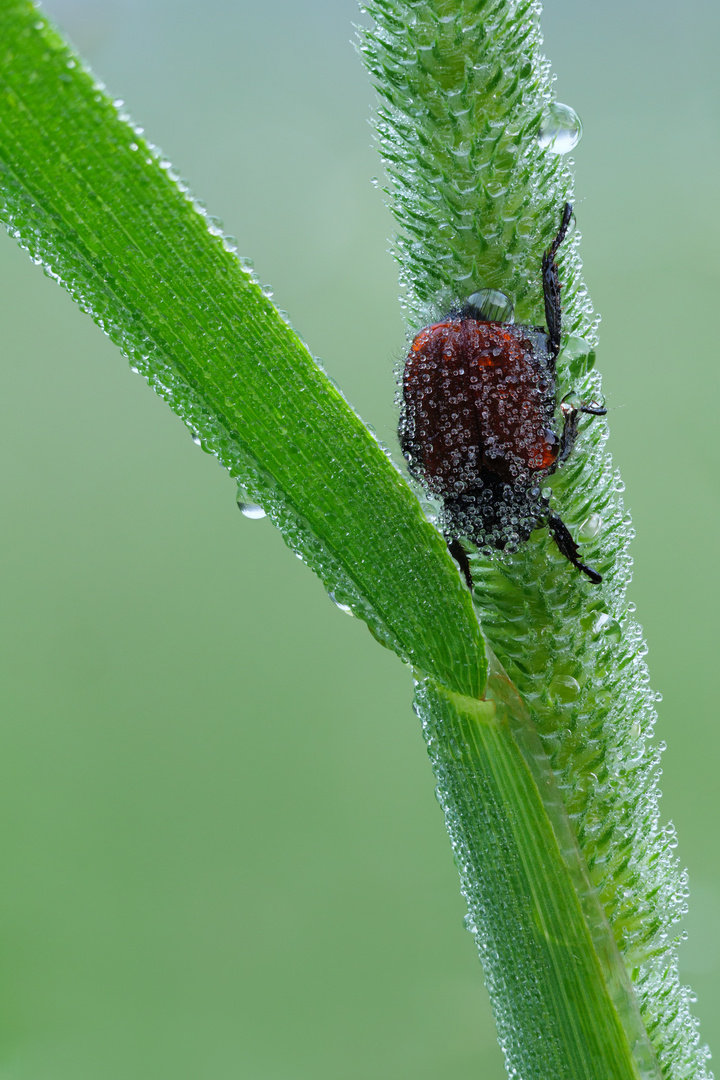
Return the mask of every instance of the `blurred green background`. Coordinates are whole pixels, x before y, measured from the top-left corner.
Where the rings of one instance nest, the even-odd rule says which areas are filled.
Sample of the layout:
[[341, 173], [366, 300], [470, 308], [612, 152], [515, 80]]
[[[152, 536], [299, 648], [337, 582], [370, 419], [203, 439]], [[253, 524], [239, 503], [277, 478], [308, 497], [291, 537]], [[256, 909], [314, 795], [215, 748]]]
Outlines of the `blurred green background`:
[[[230, 481], [69, 298], [3, 235], [0, 239], [0, 425], [3, 528], [1, 653], [4, 717], [0, 736], [0, 1077], [21, 1080], [337, 1080], [500, 1080], [504, 1073], [429, 768], [411, 704], [409, 673], [355, 621], [340, 613], [267, 522], [241, 518]], [[600, 360], [612, 413], [612, 450], [623, 473], [637, 530], [633, 596], [648, 637], [654, 685], [664, 693], [658, 736], [666, 741], [663, 811], [676, 822], [693, 889], [682, 971], [698, 992], [704, 1039], [720, 1046], [720, 838], [718, 834], [720, 730], [710, 684], [718, 632], [718, 296], [720, 285], [718, 6], [710, 1], [548, 0], [544, 22], [559, 98], [577, 108], [586, 130], [577, 152], [579, 217], [588, 284], [603, 321]], [[350, 400], [388, 442], [394, 429], [394, 365], [404, 345], [394, 266], [386, 251], [392, 223], [370, 178], [380, 173], [367, 121], [373, 93], [349, 42], [357, 9], [352, 0], [203, 0], [51, 0], [48, 10], [238, 242]]]

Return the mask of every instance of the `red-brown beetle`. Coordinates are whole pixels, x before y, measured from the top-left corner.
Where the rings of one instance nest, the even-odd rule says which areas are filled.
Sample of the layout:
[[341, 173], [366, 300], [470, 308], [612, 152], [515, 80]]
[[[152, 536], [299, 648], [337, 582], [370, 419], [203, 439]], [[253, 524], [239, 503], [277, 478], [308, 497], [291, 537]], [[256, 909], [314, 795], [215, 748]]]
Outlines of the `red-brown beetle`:
[[549, 499], [541, 491], [541, 482], [569, 457], [576, 437], [580, 413], [602, 415], [607, 411], [597, 403], [583, 404], [569, 397], [561, 403], [562, 427], [558, 433], [556, 422], [557, 399], [556, 366], [561, 337], [560, 283], [555, 258], [572, 218], [572, 206], [565, 204], [558, 233], [541, 260], [547, 329], [504, 322], [512, 309], [506, 297], [489, 289], [472, 295], [465, 304], [421, 331], [414, 339], [405, 365], [399, 437], [411, 473], [431, 495], [443, 498], [442, 528], [450, 549], [472, 588], [469, 564], [459, 537], [465, 537], [479, 547], [513, 550], [528, 539], [531, 531], [546, 524], [561, 553], [596, 585], [603, 578], [580, 560], [578, 547], [562, 520], [549, 509]]

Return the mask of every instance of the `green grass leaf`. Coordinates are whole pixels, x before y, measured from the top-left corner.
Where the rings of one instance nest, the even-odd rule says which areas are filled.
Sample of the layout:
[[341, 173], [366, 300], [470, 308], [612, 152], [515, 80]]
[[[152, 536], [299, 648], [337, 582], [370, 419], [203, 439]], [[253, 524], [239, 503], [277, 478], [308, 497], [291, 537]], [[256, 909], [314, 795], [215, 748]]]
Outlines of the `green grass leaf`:
[[366, 620], [376, 637], [406, 660], [456, 691], [476, 696], [482, 690], [485, 669], [484, 650], [471, 601], [437, 531], [426, 520], [417, 501], [398, 471], [268, 298], [173, 171], [98, 84], [57, 33], [28, 2], [0, 2], [0, 214], [13, 235], [104, 329], [137, 368], [282, 530], [287, 542], [318, 573], [335, 598]]

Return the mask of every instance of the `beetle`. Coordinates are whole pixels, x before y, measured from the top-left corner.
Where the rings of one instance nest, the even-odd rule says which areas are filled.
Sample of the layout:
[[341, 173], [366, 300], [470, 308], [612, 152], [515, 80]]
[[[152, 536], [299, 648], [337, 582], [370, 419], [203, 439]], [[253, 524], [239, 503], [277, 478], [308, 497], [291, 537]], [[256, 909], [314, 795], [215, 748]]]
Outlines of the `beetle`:
[[541, 264], [546, 328], [503, 322], [502, 300], [510, 304], [502, 294], [488, 290], [472, 294], [462, 306], [452, 309], [439, 321], [421, 330], [412, 342], [403, 373], [399, 439], [410, 473], [430, 495], [443, 498], [441, 525], [450, 550], [471, 589], [473, 585], [469, 563], [460, 536], [485, 549], [514, 550], [538, 527], [546, 526], [563, 556], [596, 585], [602, 581], [601, 575], [580, 560], [579, 549], [565, 523], [549, 508], [549, 497], [542, 492], [542, 481], [568, 459], [577, 436], [580, 414], [604, 415], [607, 409], [596, 403], [581, 403], [571, 394], [560, 403], [562, 426], [558, 432], [556, 365], [561, 343], [561, 291], [556, 256], [571, 221], [572, 205], [565, 203], [557, 235], [543, 255]]

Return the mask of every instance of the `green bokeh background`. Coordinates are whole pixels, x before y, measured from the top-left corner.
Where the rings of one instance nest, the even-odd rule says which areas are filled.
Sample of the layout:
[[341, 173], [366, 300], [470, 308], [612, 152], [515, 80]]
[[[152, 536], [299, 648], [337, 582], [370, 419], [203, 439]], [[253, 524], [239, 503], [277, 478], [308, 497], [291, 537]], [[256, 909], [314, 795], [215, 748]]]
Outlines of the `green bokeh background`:
[[[1, 1080], [346, 1080], [500, 1080], [504, 1072], [430, 773], [410, 701], [410, 674], [355, 621], [340, 613], [267, 522], [249, 522], [235, 509], [233, 484], [67, 296], [4, 236], [0, 238], [0, 432], [3, 517], [0, 778], [0, 1072]], [[599, 357], [612, 414], [612, 449], [623, 473], [636, 526], [634, 599], [647, 634], [654, 685], [664, 693], [658, 735], [666, 741], [663, 811], [676, 822], [693, 889], [682, 971], [698, 992], [704, 1039], [720, 1046], [720, 838], [718, 834], [720, 728], [711, 689], [718, 634], [718, 295], [720, 291], [720, 93], [716, 53], [720, 8], [709, 0], [674, 4], [644, 0], [548, 0], [544, 25], [560, 98], [577, 108], [586, 130], [578, 151], [578, 212], [588, 284], [604, 319]], [[367, 122], [372, 93], [350, 44], [353, 0], [203, 0], [52, 0], [47, 9], [224, 224], [364, 418], [392, 441], [395, 362], [404, 350], [395, 269], [386, 249], [392, 221], [370, 179], [380, 173]]]

